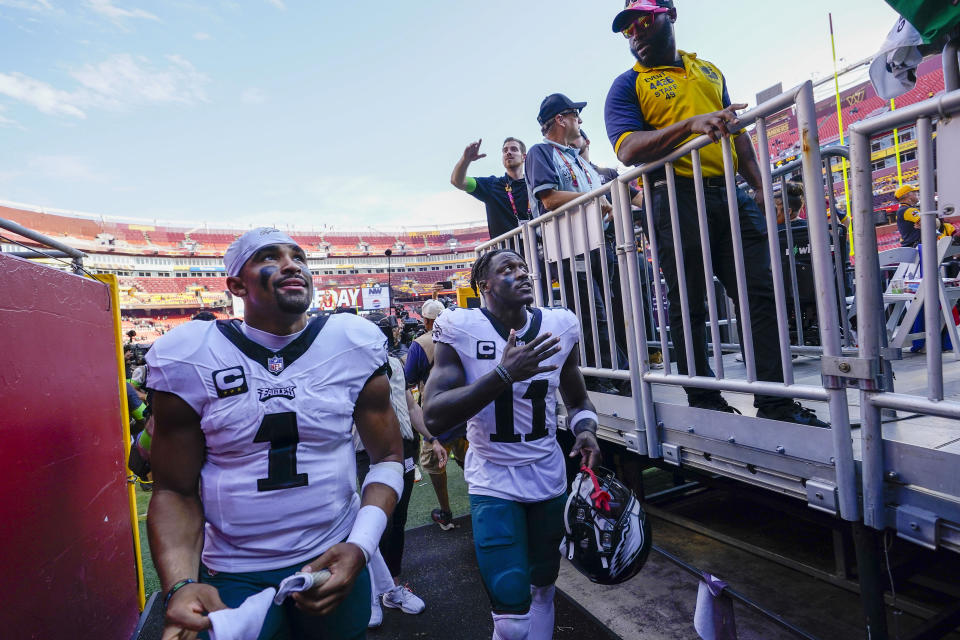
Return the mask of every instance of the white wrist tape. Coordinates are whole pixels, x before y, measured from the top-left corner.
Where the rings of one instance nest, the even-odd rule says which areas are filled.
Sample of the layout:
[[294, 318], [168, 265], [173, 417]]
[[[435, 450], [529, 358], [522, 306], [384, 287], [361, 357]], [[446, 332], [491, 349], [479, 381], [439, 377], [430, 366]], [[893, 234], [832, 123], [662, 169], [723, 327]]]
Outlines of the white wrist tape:
[[387, 515], [381, 508], [373, 505], [367, 505], [360, 508], [351, 531], [346, 542], [359, 546], [363, 552], [367, 563], [376, 550], [387, 524]]
[[361, 488], [361, 496], [368, 485], [372, 483], [378, 483], [386, 485], [395, 491], [398, 501], [402, 495], [404, 488], [404, 467], [402, 463], [398, 462], [381, 462], [371, 466], [366, 476]]
[[584, 426], [583, 430], [587, 430], [592, 433], [596, 433], [596, 425], [599, 421], [596, 413], [588, 410], [581, 410], [570, 419], [570, 429], [574, 434], [579, 435], [577, 428], [578, 424], [590, 420], [594, 421], [595, 425], [591, 427]]

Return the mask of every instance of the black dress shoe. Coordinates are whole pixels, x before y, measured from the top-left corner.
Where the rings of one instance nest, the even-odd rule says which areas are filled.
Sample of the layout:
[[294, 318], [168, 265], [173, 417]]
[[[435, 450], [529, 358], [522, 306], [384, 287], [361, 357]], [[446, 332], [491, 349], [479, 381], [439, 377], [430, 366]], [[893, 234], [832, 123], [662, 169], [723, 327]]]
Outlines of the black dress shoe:
[[830, 424], [819, 419], [813, 410], [803, 407], [799, 402], [791, 402], [793, 403], [769, 408], [762, 408], [758, 410], [757, 417], [770, 419], [823, 428], [830, 428]]
[[742, 412], [728, 404], [721, 396], [714, 399], [704, 399], [692, 401], [689, 402], [689, 406], [697, 408], [730, 413], [742, 414]]

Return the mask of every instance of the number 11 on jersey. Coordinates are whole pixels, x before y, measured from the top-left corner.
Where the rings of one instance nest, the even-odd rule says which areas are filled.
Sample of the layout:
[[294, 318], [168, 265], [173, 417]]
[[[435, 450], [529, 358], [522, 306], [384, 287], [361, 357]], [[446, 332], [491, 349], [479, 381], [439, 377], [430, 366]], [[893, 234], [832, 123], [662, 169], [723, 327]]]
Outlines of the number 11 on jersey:
[[532, 402], [532, 420], [531, 431], [523, 436], [515, 431], [513, 387], [507, 389], [497, 397], [494, 403], [495, 409], [496, 433], [490, 434], [490, 442], [497, 442], [516, 443], [522, 441], [534, 441], [547, 436], [548, 432], [546, 428], [546, 404], [545, 400], [549, 389], [549, 380], [533, 380], [522, 397]]

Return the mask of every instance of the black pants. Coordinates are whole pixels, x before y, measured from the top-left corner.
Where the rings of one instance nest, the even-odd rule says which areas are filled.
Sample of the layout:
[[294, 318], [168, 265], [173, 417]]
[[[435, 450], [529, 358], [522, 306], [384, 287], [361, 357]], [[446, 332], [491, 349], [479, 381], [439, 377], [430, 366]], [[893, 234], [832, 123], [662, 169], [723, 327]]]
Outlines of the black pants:
[[[611, 303], [611, 312], [614, 323], [614, 335], [617, 358], [617, 368], [627, 369], [625, 324], [624, 319], [624, 306], [621, 299], [619, 273], [616, 261], [609, 261], [610, 250], [598, 248], [591, 250], [589, 255], [592, 279], [588, 277], [584, 263], [585, 259], [583, 255], [578, 256], [579, 267], [575, 269], [576, 263], [572, 264], [570, 259], [562, 259], [561, 266], [564, 276], [566, 307], [575, 312], [574, 281], [576, 283], [582, 319], [581, 323], [584, 341], [581, 345], [587, 365], [592, 367], [613, 368], [610, 354], [610, 332], [607, 320], [607, 312], [604, 300], [603, 275], [601, 260], [608, 259], [608, 277], [610, 281]], [[587, 315], [590, 308], [590, 289], [594, 296], [593, 315], [596, 321], [598, 342], [600, 351], [599, 357], [594, 353], [592, 325]], [[551, 268], [557, 268], [555, 262]]]
[[[743, 190], [737, 189], [737, 200], [757, 376], [760, 381], [783, 382], [782, 365], [765, 220], [757, 204]], [[691, 336], [696, 375], [710, 377], [715, 375], [709, 367], [707, 353], [707, 312], [703, 261], [693, 179], [676, 178], [677, 203], [690, 312]], [[653, 219], [659, 252], [660, 266], [667, 284], [670, 326], [677, 368], [682, 375], [688, 372], [686, 357], [673, 235], [671, 225], [666, 184], [654, 188], [653, 201]], [[742, 321], [738, 295], [731, 229], [724, 187], [707, 186], [705, 190], [705, 201], [714, 273], [734, 302], [742, 344]], [[685, 387], [690, 404], [718, 399], [720, 391]], [[790, 399], [757, 394], [754, 405], [759, 408], [771, 408], [791, 403]]]
[[[402, 562], [405, 540], [405, 526], [407, 519], [407, 513], [414, 483], [415, 472], [412, 470], [404, 474], [404, 488], [379, 543], [379, 549], [393, 577], [401, 575]], [[366, 451], [357, 451], [356, 456], [358, 481], [361, 486], [369, 470], [370, 464], [370, 458]], [[408, 449], [415, 451], [417, 447], [417, 439], [413, 441], [403, 440], [405, 460], [413, 454], [408, 454]]]

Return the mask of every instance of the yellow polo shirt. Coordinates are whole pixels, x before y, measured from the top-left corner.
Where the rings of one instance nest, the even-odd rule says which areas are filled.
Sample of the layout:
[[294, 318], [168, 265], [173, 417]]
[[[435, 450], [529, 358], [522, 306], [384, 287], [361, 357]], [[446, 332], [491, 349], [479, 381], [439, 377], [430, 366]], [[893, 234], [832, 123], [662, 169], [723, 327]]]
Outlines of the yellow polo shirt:
[[[625, 138], [634, 132], [663, 129], [675, 123], [695, 116], [720, 110], [730, 104], [724, 77], [717, 67], [711, 63], [697, 58], [696, 54], [679, 51], [682, 67], [671, 65], [667, 66], [645, 67], [638, 62], [628, 71], [616, 78], [608, 94], [605, 107], [605, 120], [608, 136], [616, 152]], [[713, 143], [700, 150], [703, 177], [723, 176], [722, 152], [720, 143]], [[689, 155], [675, 161], [675, 171], [678, 176], [693, 177], [692, 162]], [[735, 148], [733, 152], [734, 168], [738, 167]], [[700, 134], [693, 134], [683, 142], [693, 138]]]

